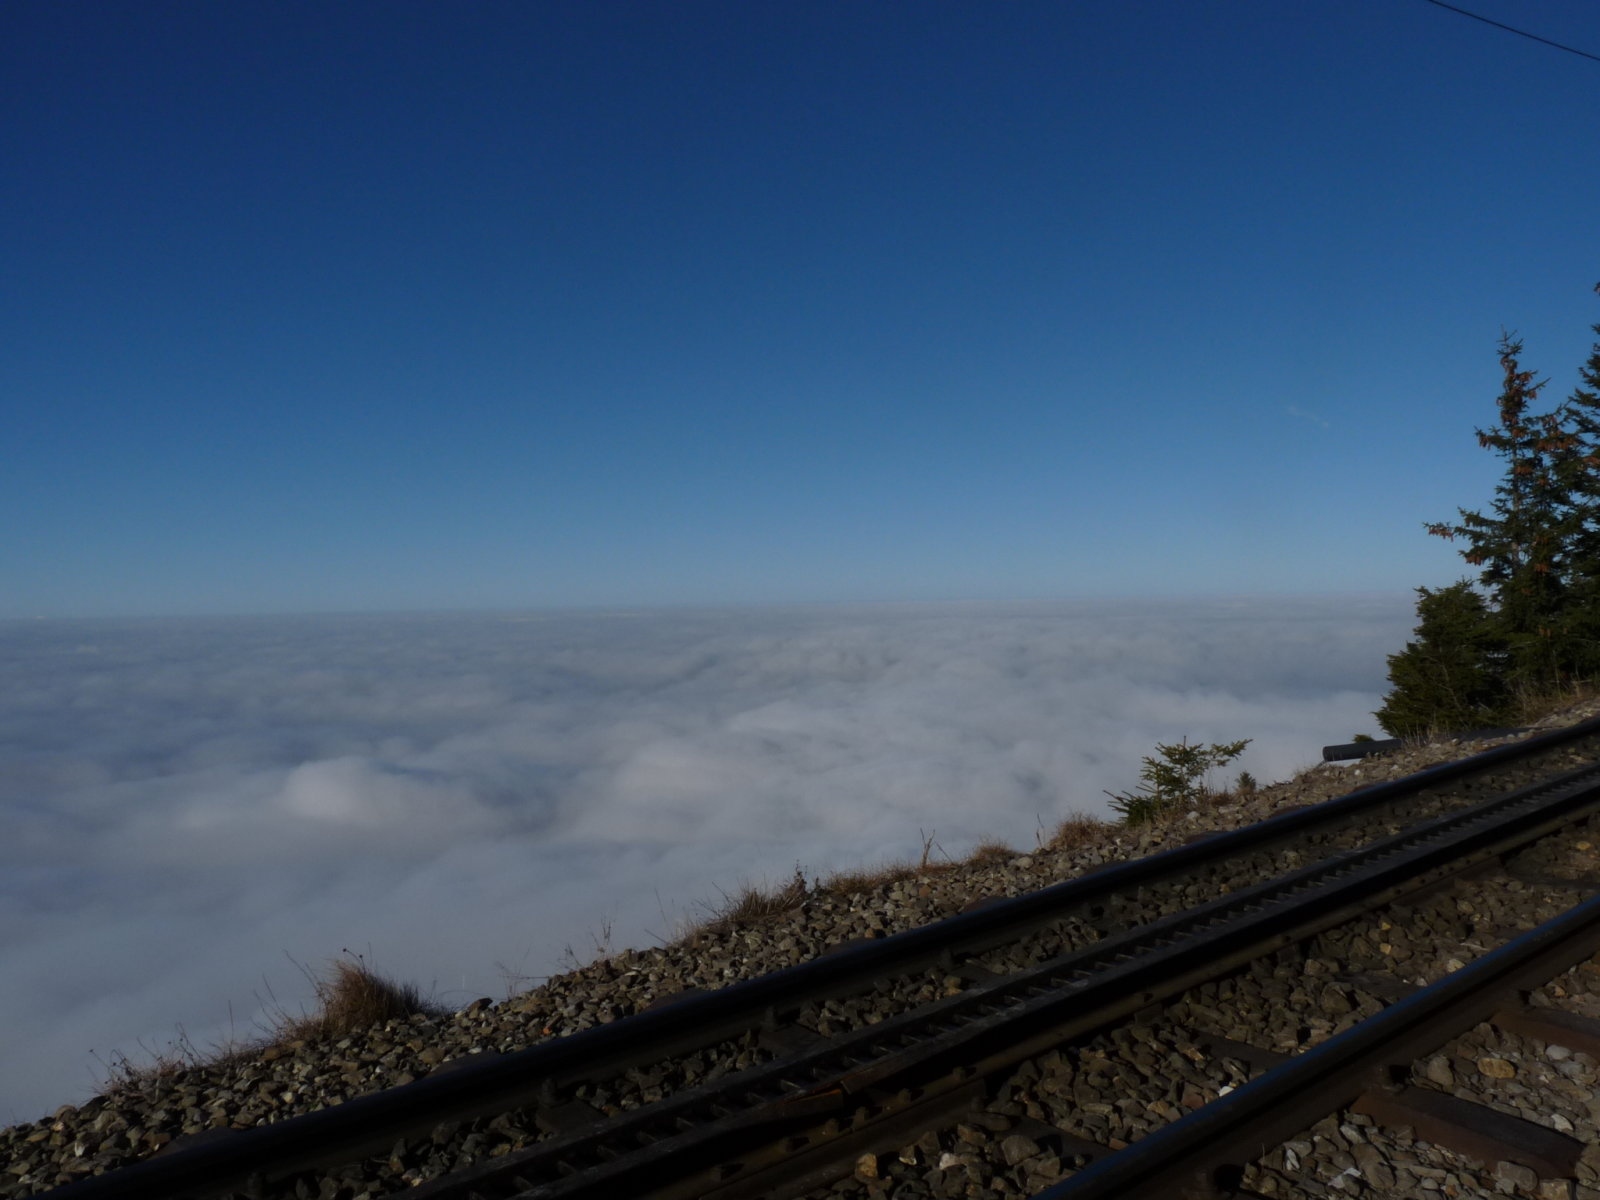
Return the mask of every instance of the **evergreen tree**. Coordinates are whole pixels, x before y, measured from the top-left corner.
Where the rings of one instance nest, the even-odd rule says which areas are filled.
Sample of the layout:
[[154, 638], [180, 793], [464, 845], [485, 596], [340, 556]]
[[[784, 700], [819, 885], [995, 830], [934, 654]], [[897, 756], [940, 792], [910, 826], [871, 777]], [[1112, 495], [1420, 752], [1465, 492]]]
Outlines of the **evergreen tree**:
[[1574, 443], [1563, 464], [1570, 501], [1567, 595], [1560, 630], [1575, 675], [1591, 676], [1600, 671], [1600, 322], [1591, 327], [1597, 338], [1586, 361], [1579, 371], [1580, 381], [1564, 407], [1565, 423]]
[[1374, 713], [1383, 729], [1394, 737], [1414, 737], [1440, 730], [1466, 730], [1497, 725], [1510, 718], [1512, 706], [1503, 668], [1507, 644], [1493, 613], [1468, 579], [1441, 589], [1418, 588], [1416, 640], [1387, 659], [1392, 689], [1381, 708]]
[[1522, 343], [1505, 333], [1498, 344], [1503, 380], [1495, 426], [1477, 430], [1479, 445], [1496, 453], [1506, 464], [1489, 513], [1459, 509], [1460, 523], [1427, 525], [1429, 533], [1466, 543], [1461, 552], [1468, 563], [1482, 568], [1479, 579], [1493, 598], [1492, 612], [1506, 646], [1505, 668], [1510, 682], [1523, 691], [1543, 691], [1557, 683], [1570, 661], [1561, 618], [1567, 583], [1567, 554], [1575, 533], [1570, 497], [1579, 440], [1563, 425], [1568, 412], [1536, 414], [1532, 407], [1545, 383], [1521, 368]]
[[1377, 714], [1384, 728], [1397, 736], [1514, 720], [1519, 703], [1549, 692], [1571, 679], [1600, 675], [1600, 339], [1595, 343], [1572, 396], [1552, 413], [1533, 411], [1543, 383], [1521, 367], [1522, 342], [1503, 334], [1498, 348], [1504, 378], [1494, 426], [1477, 431], [1479, 444], [1503, 459], [1505, 470], [1488, 513], [1461, 508], [1458, 522], [1427, 525], [1429, 533], [1462, 542], [1462, 557], [1479, 569], [1480, 594], [1467, 579], [1441, 590], [1419, 589], [1417, 640], [1389, 659], [1392, 691]]

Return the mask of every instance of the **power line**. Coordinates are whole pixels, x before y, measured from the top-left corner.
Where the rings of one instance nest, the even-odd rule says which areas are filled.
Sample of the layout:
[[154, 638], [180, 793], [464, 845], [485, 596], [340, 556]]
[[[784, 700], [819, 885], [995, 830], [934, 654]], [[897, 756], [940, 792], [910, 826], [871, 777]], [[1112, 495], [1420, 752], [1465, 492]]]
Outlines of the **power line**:
[[1499, 22], [1440, 0], [1426, 0], [1437, 6], [1484, 23], [1494, 27], [1600, 63], [1600, 55], [1581, 50]]

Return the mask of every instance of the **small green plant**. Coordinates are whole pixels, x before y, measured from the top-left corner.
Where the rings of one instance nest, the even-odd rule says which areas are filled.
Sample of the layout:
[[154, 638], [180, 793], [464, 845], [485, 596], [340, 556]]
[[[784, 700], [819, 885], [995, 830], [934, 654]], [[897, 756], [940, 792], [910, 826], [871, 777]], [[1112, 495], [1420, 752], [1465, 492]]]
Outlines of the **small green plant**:
[[1370, 743], [1376, 740], [1371, 734], [1363, 733], [1357, 733], [1351, 737], [1352, 744]]
[[1212, 769], [1225, 765], [1238, 757], [1252, 739], [1228, 743], [1190, 744], [1185, 739], [1175, 744], [1156, 744], [1156, 755], [1144, 757], [1140, 775], [1141, 783], [1138, 790], [1120, 793], [1108, 792], [1114, 809], [1128, 826], [1140, 825], [1162, 816], [1191, 809], [1211, 793], [1204, 780]]
[[1241, 771], [1238, 775], [1234, 790], [1241, 796], [1252, 795], [1258, 790], [1258, 783], [1254, 776], [1248, 771]]

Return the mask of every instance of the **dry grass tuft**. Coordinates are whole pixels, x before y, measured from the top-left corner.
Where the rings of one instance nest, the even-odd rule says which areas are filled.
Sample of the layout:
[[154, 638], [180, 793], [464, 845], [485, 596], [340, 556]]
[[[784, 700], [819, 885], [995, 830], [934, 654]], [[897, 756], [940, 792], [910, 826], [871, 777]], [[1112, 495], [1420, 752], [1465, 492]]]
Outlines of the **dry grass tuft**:
[[812, 889], [798, 866], [793, 876], [787, 883], [776, 888], [745, 882], [733, 894], [723, 892], [723, 903], [713, 908], [711, 918], [692, 932], [720, 932], [739, 926], [763, 921], [797, 909], [806, 899]]
[[360, 1031], [393, 1020], [420, 1014], [442, 1016], [446, 1010], [423, 999], [415, 986], [398, 984], [377, 974], [358, 956], [333, 961], [328, 976], [312, 979], [319, 1010], [311, 1015], [293, 1016], [272, 1000], [270, 1015], [259, 1035], [247, 1038], [231, 1035], [207, 1048], [197, 1047], [181, 1027], [165, 1047], [154, 1048], [140, 1040], [138, 1061], [117, 1050], [108, 1059], [90, 1052], [100, 1063], [105, 1076], [103, 1087], [108, 1095], [136, 1091], [195, 1069], [203, 1069], [252, 1060], [267, 1050], [299, 1041], [313, 1041]]
[[1073, 811], [1061, 822], [1045, 844], [1046, 849], [1064, 851], [1076, 849], [1101, 838], [1114, 828], [1111, 823], [1090, 814]]
[[870, 892], [887, 885], [915, 877], [918, 872], [916, 866], [905, 860], [888, 862], [876, 868], [859, 868], [836, 872], [825, 877], [817, 885], [818, 890], [837, 895], [848, 895]]
[[970, 864], [987, 864], [1007, 861], [1017, 856], [1018, 851], [1003, 841], [993, 838], [985, 838], [976, 845], [965, 860]]
[[184, 1029], [180, 1028], [164, 1048], [154, 1048], [141, 1040], [138, 1044], [143, 1060], [137, 1061], [121, 1051], [113, 1051], [108, 1058], [89, 1052], [100, 1064], [105, 1077], [102, 1086], [107, 1095], [141, 1091], [148, 1085], [161, 1083], [192, 1069], [246, 1061], [258, 1055], [265, 1043], [259, 1040], [241, 1040], [231, 1036], [204, 1049], [195, 1046]]
[[445, 1010], [424, 1000], [417, 988], [409, 984], [399, 984], [376, 973], [358, 956], [334, 961], [329, 974], [314, 981], [319, 1010], [310, 1016], [292, 1017], [281, 1013], [275, 1031], [276, 1041], [314, 1040], [343, 1035], [419, 1014], [438, 1016]]
[[1517, 720], [1523, 724], [1532, 724], [1564, 709], [1594, 700], [1600, 693], [1600, 688], [1594, 683], [1586, 681], [1573, 681], [1547, 692], [1535, 694], [1524, 694], [1519, 697]]

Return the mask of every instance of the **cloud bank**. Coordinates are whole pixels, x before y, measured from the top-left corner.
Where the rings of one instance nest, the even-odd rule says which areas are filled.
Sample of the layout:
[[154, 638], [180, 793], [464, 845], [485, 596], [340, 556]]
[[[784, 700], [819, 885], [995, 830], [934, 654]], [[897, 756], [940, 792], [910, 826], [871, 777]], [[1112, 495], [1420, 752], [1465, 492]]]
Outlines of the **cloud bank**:
[[294, 1009], [310, 991], [290, 959], [315, 966], [348, 947], [451, 1004], [506, 992], [505, 971], [540, 977], [587, 953], [607, 926], [616, 946], [659, 940], [738, 882], [915, 856], [925, 830], [956, 856], [987, 835], [1024, 847], [1069, 810], [1105, 811], [1104, 789], [1128, 788], [1156, 740], [1254, 738], [1240, 765], [1271, 779], [1318, 759], [1321, 745], [1373, 727], [1385, 662], [1411, 625], [1410, 596], [706, 612], [39, 622], [0, 623], [0, 814], [0, 1121], [26, 1120], [91, 1094], [104, 1072], [92, 1056], [167, 1044], [180, 1026], [197, 1045], [253, 1029], [269, 996]]

